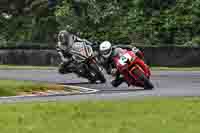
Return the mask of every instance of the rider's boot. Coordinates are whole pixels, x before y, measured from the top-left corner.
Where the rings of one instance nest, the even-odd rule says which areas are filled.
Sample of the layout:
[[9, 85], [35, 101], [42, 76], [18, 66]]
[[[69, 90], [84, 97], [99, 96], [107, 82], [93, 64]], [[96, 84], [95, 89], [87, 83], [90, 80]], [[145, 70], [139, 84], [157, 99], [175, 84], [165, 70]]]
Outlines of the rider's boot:
[[63, 61], [62, 63], [60, 63], [58, 70], [58, 72], [61, 74], [65, 74], [73, 72], [69, 69], [67, 69], [67, 63], [66, 65]]
[[116, 79], [111, 82], [111, 83], [113, 87], [117, 87], [123, 83], [124, 82], [124, 78], [122, 77], [118, 78], [120, 79]]

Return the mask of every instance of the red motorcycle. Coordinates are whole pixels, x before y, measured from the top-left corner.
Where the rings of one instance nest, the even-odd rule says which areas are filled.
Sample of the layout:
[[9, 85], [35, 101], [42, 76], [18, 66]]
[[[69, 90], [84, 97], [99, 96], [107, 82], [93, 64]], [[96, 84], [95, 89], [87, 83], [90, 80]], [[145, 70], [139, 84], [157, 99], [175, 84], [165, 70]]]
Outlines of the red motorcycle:
[[119, 54], [119, 55], [114, 57], [113, 59], [116, 65], [117, 69], [121, 75], [123, 75], [124, 78], [128, 85], [128, 86], [132, 85], [135, 86], [142, 87], [145, 89], [153, 89], [154, 87], [150, 80], [151, 73], [149, 67], [145, 64], [143, 60], [142, 60], [138, 57], [137, 57], [133, 51], [130, 51], [122, 49]]

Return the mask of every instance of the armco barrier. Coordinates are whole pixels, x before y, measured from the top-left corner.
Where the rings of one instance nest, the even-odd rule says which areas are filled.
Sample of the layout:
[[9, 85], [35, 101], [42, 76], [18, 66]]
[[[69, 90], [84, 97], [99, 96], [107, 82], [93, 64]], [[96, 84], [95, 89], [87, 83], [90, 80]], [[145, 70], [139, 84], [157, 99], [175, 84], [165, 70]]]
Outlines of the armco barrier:
[[140, 48], [144, 51], [145, 57], [145, 58], [148, 64], [156, 66], [181, 66], [185, 67], [196, 66], [200, 66], [200, 48], [196, 48], [178, 47], [148, 47], [144, 48]]
[[[145, 55], [145, 59], [148, 64], [156, 66], [200, 66], [200, 48], [196, 48], [176, 47], [145, 47], [141, 48]], [[49, 65], [54, 66], [58, 65], [58, 64], [60, 60], [58, 55], [56, 51], [54, 50], [47, 50], [21, 49], [14, 49], [10, 50], [2, 49], [4, 50], [0, 50], [0, 64], [5, 64], [26, 65], [37, 65], [44, 66]]]
[[15, 49], [10, 50], [0, 50], [0, 64], [7, 64], [24, 65], [35, 65], [40, 66], [53, 65], [53, 66], [58, 64], [59, 62], [59, 58], [57, 52], [54, 50], [37, 50], [31, 49], [33, 50], [27, 49]]

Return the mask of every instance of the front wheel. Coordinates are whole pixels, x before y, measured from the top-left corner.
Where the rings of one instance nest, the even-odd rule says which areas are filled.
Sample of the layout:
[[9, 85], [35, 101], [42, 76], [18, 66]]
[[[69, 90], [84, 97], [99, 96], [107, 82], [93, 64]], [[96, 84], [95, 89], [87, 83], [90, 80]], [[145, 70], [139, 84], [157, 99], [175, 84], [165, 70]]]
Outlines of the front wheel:
[[149, 79], [149, 78], [146, 77], [145, 74], [140, 71], [141, 70], [135, 69], [133, 73], [134, 73], [134, 76], [135, 74], [138, 78], [140, 82], [141, 80], [143, 82], [143, 86], [145, 90], [151, 90], [155, 87], [154, 86]]
[[102, 72], [99, 68], [97, 64], [91, 63], [89, 66], [90, 72], [92, 76], [93, 80], [92, 78], [93, 82], [95, 80], [96, 82], [98, 79], [101, 83], [105, 83], [106, 81], [106, 80], [103, 73]]

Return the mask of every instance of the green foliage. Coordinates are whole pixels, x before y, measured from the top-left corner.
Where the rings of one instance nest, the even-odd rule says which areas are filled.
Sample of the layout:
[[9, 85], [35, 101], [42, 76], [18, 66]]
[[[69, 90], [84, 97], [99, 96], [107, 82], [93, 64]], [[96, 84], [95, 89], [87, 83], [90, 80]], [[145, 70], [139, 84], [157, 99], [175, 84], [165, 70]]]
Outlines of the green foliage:
[[[3, 40], [0, 44], [1, 45], [9, 44], [8, 41], [12, 41], [23, 42], [23, 41], [38, 42], [42, 43], [45, 42], [54, 42], [55, 31], [57, 30], [57, 23], [52, 10], [48, 9], [47, 6], [47, 0], [24, 0], [26, 1], [20, 0], [13, 0], [13, 1], [6, 3], [1, 3], [0, 10], [1, 11], [0, 16], [0, 32], [1, 32], [0, 36], [0, 40]], [[5, 14], [10, 16], [12, 17], [7, 18], [6, 19]], [[9, 7], [12, 5], [13, 9]]]
[[[6, 19], [0, 14], [0, 38], [1, 44], [10, 41], [24, 41], [52, 43], [55, 42], [57, 32], [61, 29], [66, 29], [84, 38], [97, 41], [109, 40], [114, 43], [139, 43], [147, 45], [195, 45], [199, 45], [200, 27], [200, 1], [198, 0], [155, 0], [131, 0], [127, 1], [121, 0], [86, 0], [82, 1], [74, 0], [59, 0], [59, 3], [55, 9], [48, 9], [46, 5], [45, 0], [40, 0], [38, 1], [34, 0], [31, 2], [26, 2], [23, 7], [22, 13], [8, 19]], [[29, 15], [24, 15], [26, 7], [30, 11]], [[17, 8], [16, 13], [22, 8]], [[8, 8], [8, 10], [12, 13]]]
[[64, 0], [63, 4], [60, 5], [57, 10], [56, 13], [57, 18], [61, 18], [66, 21], [58, 21], [62, 24], [61, 28], [65, 28], [72, 31], [80, 33], [84, 37], [92, 39], [105, 40], [110, 40], [114, 42], [133, 43], [142, 43], [155, 45], [168, 44], [177, 44], [181, 45], [189, 41], [193, 40], [193, 36], [199, 35], [200, 30], [198, 25], [200, 20], [200, 0], [195, 0], [191, 2], [190, 0], [168, 0], [164, 1], [160, 0], [132, 0], [128, 1], [118, 0], [108, 0], [104, 1], [98, 0], [89, 0], [83, 4], [78, 3], [76, 6], [80, 8], [81, 13], [76, 14], [76, 10], [74, 10], [73, 6], [72, 1], [68, 0]]

